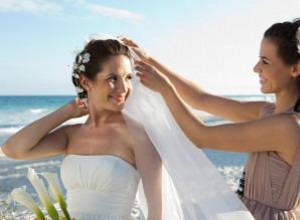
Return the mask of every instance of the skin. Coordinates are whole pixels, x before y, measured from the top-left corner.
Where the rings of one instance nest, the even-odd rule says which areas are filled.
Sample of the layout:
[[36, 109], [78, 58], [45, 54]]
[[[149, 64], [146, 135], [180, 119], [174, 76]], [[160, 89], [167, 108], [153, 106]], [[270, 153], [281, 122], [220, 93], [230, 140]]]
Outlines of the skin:
[[[148, 219], [161, 219], [161, 194], [160, 190], [161, 174], [161, 161], [151, 142], [143, 129], [129, 118], [125, 122], [125, 117], [121, 111], [132, 89], [131, 80], [131, 74], [132, 67], [129, 58], [123, 55], [111, 57], [103, 66], [102, 71], [96, 75], [95, 79], [91, 80], [80, 74], [80, 80], [81, 84], [87, 92], [89, 97], [88, 108], [79, 100], [72, 101], [46, 116], [28, 125], [12, 136], [5, 142], [2, 148], [3, 153], [9, 157], [17, 159], [28, 160], [45, 158], [63, 154], [66, 155], [112, 155], [121, 158], [139, 171], [144, 184], [145, 193], [148, 204], [149, 214]], [[56, 128], [69, 119], [85, 115], [89, 113], [87, 121], [83, 124], [69, 125]], [[131, 122], [128, 126], [126, 122]], [[148, 171], [150, 166], [151, 172]], [[131, 136], [134, 132], [135, 136]]]
[[[300, 144], [300, 135], [299, 116], [294, 113], [287, 113], [286, 110], [292, 108], [298, 98], [298, 90], [295, 79], [300, 73], [300, 61], [294, 65], [286, 65], [277, 54], [277, 45], [269, 39], [263, 39], [261, 44], [258, 63], [254, 66], [254, 71], [260, 79], [261, 89], [262, 93], [274, 93], [276, 98], [275, 109], [274, 114], [266, 118], [259, 118], [262, 107], [267, 103], [263, 102], [248, 102], [244, 103], [209, 94], [191, 82], [171, 71], [143, 51], [133, 42], [127, 38], [123, 38], [122, 41], [132, 48], [141, 58], [142, 61], [136, 63], [136, 69], [140, 78], [142, 83], [147, 87], [161, 94], [168, 106], [177, 122], [187, 136], [194, 144], [200, 148], [204, 146], [212, 149], [241, 152], [275, 151], [284, 161], [291, 165], [293, 164], [296, 150]], [[228, 124], [215, 126], [207, 126], [196, 117], [183, 102], [183, 100], [190, 105], [197, 109], [203, 110], [211, 113], [239, 123]]]

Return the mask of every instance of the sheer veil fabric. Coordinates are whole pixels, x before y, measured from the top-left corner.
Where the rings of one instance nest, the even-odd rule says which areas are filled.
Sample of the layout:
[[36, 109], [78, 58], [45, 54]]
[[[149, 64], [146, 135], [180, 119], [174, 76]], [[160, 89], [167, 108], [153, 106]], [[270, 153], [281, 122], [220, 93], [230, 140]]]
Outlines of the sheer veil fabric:
[[[133, 91], [126, 102], [123, 112], [125, 115], [142, 125], [153, 145], [161, 158], [163, 166], [162, 191], [163, 203], [163, 220], [254, 220], [253, 216], [249, 212], [234, 192], [226, 184], [221, 175], [215, 167], [200, 149], [191, 143], [181, 130], [172, 115], [160, 94], [154, 92], [146, 88], [139, 82], [138, 77], [134, 75], [132, 81], [133, 87]], [[147, 217], [147, 207], [142, 185], [141, 183], [137, 193], [142, 213]], [[112, 39], [118, 39], [106, 34], [94, 34], [89, 36], [88, 41], [95, 39], [103, 40]], [[131, 51], [134, 59], [139, 59], [138, 56]], [[129, 119], [125, 122], [131, 123]]]

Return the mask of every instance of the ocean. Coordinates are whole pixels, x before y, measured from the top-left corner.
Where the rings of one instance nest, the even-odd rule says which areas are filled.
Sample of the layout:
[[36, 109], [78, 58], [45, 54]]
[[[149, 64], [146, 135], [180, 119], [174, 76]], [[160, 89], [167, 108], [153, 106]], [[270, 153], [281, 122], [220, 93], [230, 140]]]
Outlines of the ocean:
[[[74, 98], [74, 96], [0, 96], [0, 147], [8, 137], [29, 123], [51, 112]], [[31, 161], [18, 161], [0, 157], [0, 215], [1, 213], [1, 203], [12, 190], [13, 189], [25, 185], [28, 191], [33, 197], [37, 197], [33, 189], [26, 178], [27, 168], [32, 167], [38, 172], [55, 172], [59, 173], [59, 169], [63, 156], [43, 160]], [[243, 169], [243, 165], [247, 157], [246, 153], [233, 153], [204, 149], [204, 152], [221, 173], [230, 187], [235, 191], [236, 188]], [[227, 122], [219, 118], [200, 112], [198, 113], [208, 125], [213, 125], [227, 123]], [[265, 96], [255, 95], [242, 95], [237, 96], [229, 96], [230, 98], [247, 101], [254, 100], [266, 100]], [[267, 99], [272, 99], [272, 97], [267, 97]]]

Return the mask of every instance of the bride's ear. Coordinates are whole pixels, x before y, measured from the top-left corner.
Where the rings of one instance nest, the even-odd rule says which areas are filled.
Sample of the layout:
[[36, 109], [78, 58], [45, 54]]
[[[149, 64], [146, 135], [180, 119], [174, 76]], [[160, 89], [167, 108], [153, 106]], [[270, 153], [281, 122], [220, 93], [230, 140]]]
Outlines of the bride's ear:
[[90, 91], [92, 85], [92, 81], [88, 78], [82, 74], [81, 74], [79, 78], [80, 83], [81, 85], [86, 91]]
[[293, 69], [291, 75], [295, 80], [300, 74], [300, 60], [298, 60], [296, 64], [293, 65]]

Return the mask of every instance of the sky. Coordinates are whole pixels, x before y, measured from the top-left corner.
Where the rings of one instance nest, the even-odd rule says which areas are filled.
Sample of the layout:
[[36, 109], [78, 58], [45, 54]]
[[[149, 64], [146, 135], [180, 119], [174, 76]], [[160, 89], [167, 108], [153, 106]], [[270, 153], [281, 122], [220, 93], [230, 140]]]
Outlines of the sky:
[[274, 23], [290, 20], [300, 16], [300, 0], [225, 0], [125, 0], [0, 0], [0, 25], [2, 29], [0, 33], [0, 74], [1, 78], [0, 95], [76, 95], [71, 80], [71, 69], [76, 51], [81, 50], [88, 35], [95, 33], [105, 33], [117, 36], [122, 35], [130, 37], [152, 56], [176, 72], [198, 84], [202, 88], [212, 93], [224, 95], [235, 95], [260, 94], [258, 76], [251, 70], [258, 59], [260, 42], [265, 30]]

